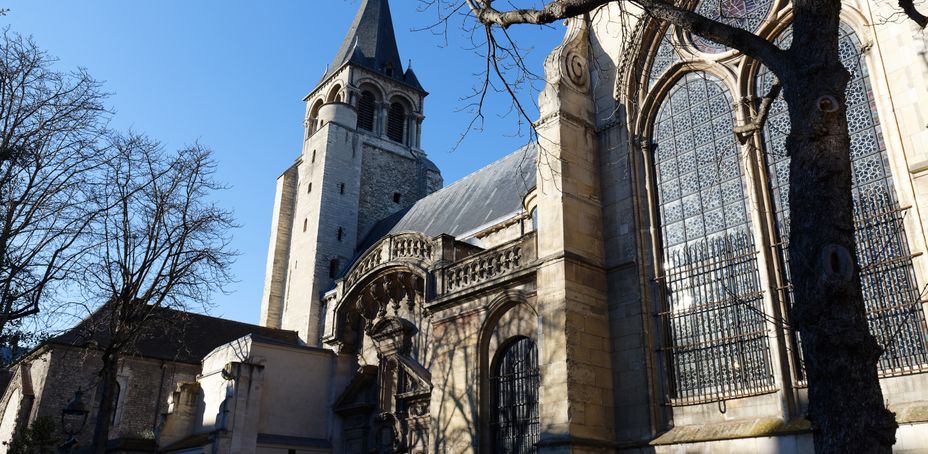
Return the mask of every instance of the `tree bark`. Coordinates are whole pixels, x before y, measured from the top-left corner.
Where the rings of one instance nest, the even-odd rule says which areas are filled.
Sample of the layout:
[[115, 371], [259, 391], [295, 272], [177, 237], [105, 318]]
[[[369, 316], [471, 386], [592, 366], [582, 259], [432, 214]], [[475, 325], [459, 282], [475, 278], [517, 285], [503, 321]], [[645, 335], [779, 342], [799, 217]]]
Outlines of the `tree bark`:
[[845, 90], [850, 76], [842, 64], [838, 48], [840, 0], [794, 0], [793, 44], [789, 50], [792, 70], [786, 74], [783, 89], [792, 125], [786, 146], [791, 157], [790, 178], [790, 237], [789, 256], [795, 300], [791, 315], [793, 325], [800, 331], [809, 388], [809, 418], [812, 424], [815, 448], [818, 453], [891, 452], [897, 426], [893, 414], [885, 408], [879, 382], [877, 365], [881, 349], [869, 331], [860, 281], [854, 230], [851, 163]]
[[100, 371], [101, 389], [101, 394], [98, 411], [96, 417], [93, 439], [93, 452], [96, 454], [105, 454], [113, 415], [114, 405], [117, 397], [115, 391], [117, 384], [118, 351], [105, 351], [102, 359], [103, 365]]

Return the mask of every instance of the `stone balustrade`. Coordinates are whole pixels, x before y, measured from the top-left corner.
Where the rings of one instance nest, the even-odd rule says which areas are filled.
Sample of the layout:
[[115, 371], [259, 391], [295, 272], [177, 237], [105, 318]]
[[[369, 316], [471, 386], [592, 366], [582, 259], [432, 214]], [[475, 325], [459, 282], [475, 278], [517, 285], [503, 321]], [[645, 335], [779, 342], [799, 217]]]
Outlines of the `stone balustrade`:
[[439, 294], [448, 294], [464, 290], [494, 279], [522, 270], [535, 259], [534, 246], [534, 235], [529, 235], [520, 239], [474, 255], [440, 270], [441, 285], [438, 290]]

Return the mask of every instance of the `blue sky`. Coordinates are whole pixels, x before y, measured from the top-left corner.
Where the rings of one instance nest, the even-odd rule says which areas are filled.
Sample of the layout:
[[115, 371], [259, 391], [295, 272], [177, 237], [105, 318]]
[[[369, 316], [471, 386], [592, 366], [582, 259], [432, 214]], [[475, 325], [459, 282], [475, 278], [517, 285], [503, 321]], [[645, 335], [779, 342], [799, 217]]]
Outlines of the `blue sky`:
[[[32, 35], [39, 46], [58, 58], [61, 69], [83, 66], [113, 94], [109, 104], [117, 111], [112, 124], [115, 128], [146, 133], [173, 149], [197, 141], [215, 150], [219, 166], [218, 178], [232, 186], [219, 196], [219, 203], [234, 210], [241, 227], [234, 234], [234, 246], [241, 254], [234, 267], [237, 282], [229, 286], [227, 295], [217, 295], [210, 314], [253, 323], [258, 322], [275, 182], [300, 152], [304, 106], [301, 99], [314, 87], [334, 55], [359, 6], [360, 0], [285, 0], [246, 2], [238, 0], [132, 1], [1, 0], [0, 6], [12, 10], [0, 22], [23, 35]], [[473, 52], [470, 37], [454, 22], [449, 29], [447, 46], [443, 37], [417, 30], [435, 22], [435, 11], [419, 12], [419, 0], [391, 0], [399, 48], [405, 64], [410, 59], [421, 82], [431, 94], [426, 101], [423, 146], [442, 171], [447, 185], [524, 145], [528, 138], [516, 135], [518, 118], [510, 113], [508, 98], [502, 94], [491, 94], [484, 131], [471, 134], [455, 152], [452, 148], [472, 117], [461, 98], [471, 94], [484, 61]], [[544, 57], [562, 39], [561, 29], [516, 27], [513, 32], [526, 49], [528, 65], [540, 73]]]

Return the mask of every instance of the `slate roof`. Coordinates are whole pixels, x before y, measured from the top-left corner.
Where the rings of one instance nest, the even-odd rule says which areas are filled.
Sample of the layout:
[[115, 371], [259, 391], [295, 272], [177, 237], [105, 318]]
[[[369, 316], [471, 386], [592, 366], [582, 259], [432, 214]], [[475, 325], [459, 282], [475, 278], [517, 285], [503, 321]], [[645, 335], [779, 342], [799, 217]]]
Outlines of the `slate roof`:
[[528, 191], [536, 185], [535, 146], [527, 146], [418, 201], [409, 209], [398, 213], [381, 221], [371, 230], [358, 251], [363, 251], [385, 236], [402, 232], [418, 232], [430, 236], [446, 234], [458, 237], [471, 232], [492, 222], [502, 220], [523, 210], [522, 202]]
[[392, 67], [393, 73], [389, 77], [407, 84], [417, 89], [424, 91], [415, 74], [410, 71], [404, 72], [395, 36], [394, 28], [388, 0], [363, 0], [358, 12], [351, 26], [334, 59], [324, 75], [323, 81], [349, 61], [358, 66], [385, 74], [385, 68]]
[[[291, 345], [301, 345], [297, 332], [276, 329], [193, 313], [164, 308], [157, 308], [154, 313], [155, 323], [151, 324], [154, 328], [137, 343], [134, 350], [128, 354], [135, 356], [194, 364], [199, 364], [204, 357], [217, 347], [234, 340], [249, 335]], [[105, 328], [108, 315], [106, 305], [86, 318], [76, 326], [63, 334], [51, 339], [45, 343], [81, 347], [91, 347], [95, 345], [106, 345], [110, 338], [109, 331]]]

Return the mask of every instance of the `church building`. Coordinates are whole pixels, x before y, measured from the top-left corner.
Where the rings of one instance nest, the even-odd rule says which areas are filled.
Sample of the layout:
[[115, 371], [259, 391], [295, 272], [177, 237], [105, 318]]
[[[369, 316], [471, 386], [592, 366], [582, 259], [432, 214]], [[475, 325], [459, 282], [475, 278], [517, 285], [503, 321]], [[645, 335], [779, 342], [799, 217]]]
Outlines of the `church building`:
[[[564, 40], [544, 61], [545, 87], [539, 98], [538, 140], [447, 186], [420, 144], [429, 85], [401, 62], [388, 0], [362, 0], [356, 17], [322, 80], [307, 94], [301, 153], [277, 180], [260, 324], [253, 333], [211, 347], [194, 373], [174, 382], [154, 437], [160, 452], [294, 454], [323, 453], [813, 453], [801, 340], [790, 327], [789, 158], [784, 144], [791, 125], [783, 100], [775, 101], [764, 129], [737, 138], [733, 129], [750, 121], [774, 80], [766, 68], [744, 55], [655, 20], [631, 17], [613, 1], [589, 16], [567, 20]], [[848, 93], [857, 242], [869, 327], [884, 351], [879, 363], [883, 396], [899, 422], [895, 452], [928, 452], [928, 334], [925, 292], [928, 281], [928, 34], [909, 23], [891, 20], [893, 2], [844, 0], [839, 51], [851, 76]], [[785, 46], [790, 42], [791, 5], [787, 0], [730, 1], [701, 0], [696, 9]]]

